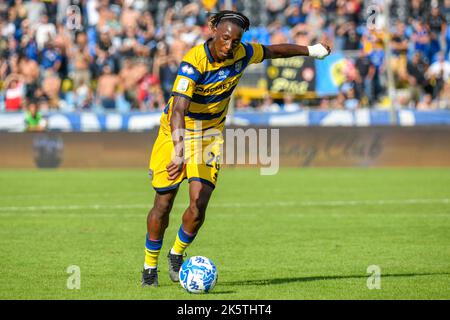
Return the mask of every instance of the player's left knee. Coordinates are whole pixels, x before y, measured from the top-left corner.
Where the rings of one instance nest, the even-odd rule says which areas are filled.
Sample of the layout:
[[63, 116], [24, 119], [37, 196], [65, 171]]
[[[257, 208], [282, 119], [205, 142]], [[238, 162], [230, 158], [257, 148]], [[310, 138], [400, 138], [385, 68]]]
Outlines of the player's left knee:
[[190, 208], [191, 212], [193, 212], [196, 217], [196, 218], [200, 219], [205, 215], [207, 203], [198, 199], [199, 200], [191, 201], [190, 204]]

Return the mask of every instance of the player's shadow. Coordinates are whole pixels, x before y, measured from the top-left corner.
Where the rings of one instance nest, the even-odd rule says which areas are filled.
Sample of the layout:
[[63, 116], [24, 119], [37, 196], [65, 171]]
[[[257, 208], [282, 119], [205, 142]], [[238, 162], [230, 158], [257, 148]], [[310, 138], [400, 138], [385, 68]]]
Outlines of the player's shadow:
[[[353, 275], [331, 276], [322, 276], [300, 277], [279, 278], [269, 279], [262, 279], [235, 281], [227, 281], [221, 282], [221, 285], [246, 285], [250, 286], [269, 285], [283, 284], [297, 282], [321, 281], [328, 280], [354, 279], [358, 279], [362, 278], [367, 279], [371, 274], [366, 274], [364, 275]], [[421, 276], [444, 275], [450, 275], [450, 273], [406, 273], [404, 274], [382, 274], [380, 278], [397, 277], [414, 277]]]

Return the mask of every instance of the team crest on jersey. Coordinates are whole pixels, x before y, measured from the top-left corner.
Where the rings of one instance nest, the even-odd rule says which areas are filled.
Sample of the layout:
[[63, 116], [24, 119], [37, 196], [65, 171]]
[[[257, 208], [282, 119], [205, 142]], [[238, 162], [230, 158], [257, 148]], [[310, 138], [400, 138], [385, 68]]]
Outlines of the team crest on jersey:
[[242, 67], [242, 61], [237, 61], [239, 62], [235, 63], [235, 70], [236, 72], [240, 72], [240, 71]]

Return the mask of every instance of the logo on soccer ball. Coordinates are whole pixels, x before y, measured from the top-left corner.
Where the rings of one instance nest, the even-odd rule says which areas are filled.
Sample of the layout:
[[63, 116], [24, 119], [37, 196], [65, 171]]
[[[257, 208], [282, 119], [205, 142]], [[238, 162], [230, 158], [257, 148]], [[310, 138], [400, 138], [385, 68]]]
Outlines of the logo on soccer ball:
[[181, 286], [187, 291], [191, 293], [206, 293], [212, 290], [217, 282], [218, 276], [217, 268], [211, 260], [206, 257], [200, 256], [193, 256], [184, 262], [179, 272], [179, 278]]

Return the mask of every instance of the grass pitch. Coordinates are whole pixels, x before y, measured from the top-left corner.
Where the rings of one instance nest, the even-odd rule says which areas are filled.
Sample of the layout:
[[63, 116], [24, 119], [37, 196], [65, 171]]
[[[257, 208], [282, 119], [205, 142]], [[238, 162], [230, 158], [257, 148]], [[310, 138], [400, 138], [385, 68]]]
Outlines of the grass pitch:
[[[168, 279], [166, 256], [180, 224], [182, 213], [187, 203], [187, 182], [183, 183], [171, 215], [170, 224], [165, 237], [160, 260], [159, 288], [140, 288], [140, 274], [143, 263], [147, 213], [153, 200], [153, 193], [145, 170], [40, 170], [0, 171], [0, 299], [7, 299], [296, 299], [450, 299], [450, 169], [282, 169], [276, 176], [259, 176], [259, 170], [224, 168], [207, 212], [206, 221], [196, 239], [187, 252], [189, 256], [202, 255], [211, 258], [219, 269], [219, 279], [214, 291], [206, 295], [189, 294]], [[81, 273], [81, 289], [69, 290], [67, 268], [72, 265], [79, 266]], [[380, 289], [368, 289], [371, 274], [366, 271], [373, 264], [381, 269]]]

